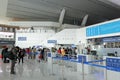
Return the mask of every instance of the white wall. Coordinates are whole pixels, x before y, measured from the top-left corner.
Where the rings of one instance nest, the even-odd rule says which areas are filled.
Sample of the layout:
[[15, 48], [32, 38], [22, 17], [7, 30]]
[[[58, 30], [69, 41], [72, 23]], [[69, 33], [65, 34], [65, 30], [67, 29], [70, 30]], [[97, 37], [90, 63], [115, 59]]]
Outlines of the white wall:
[[[65, 29], [57, 33], [52, 37], [48, 39], [49, 40], [57, 40], [57, 44], [71, 44], [80, 45], [78, 44], [82, 45], [78, 42], [81, 41], [83, 47], [83, 43], [85, 47], [86, 43], [86, 28], [80, 28], [78, 29]], [[51, 47], [49, 46], [53, 46], [56, 44], [49, 44], [51, 43], [47, 44], [47, 40], [45, 42], [44, 40], [44, 45], [48, 46]], [[73, 27], [74, 27], [74, 26], [73, 25]]]
[[[48, 39], [49, 40], [57, 40], [57, 44], [75, 44], [76, 40], [76, 30], [78, 29], [65, 29], [57, 33], [52, 37]], [[55, 45], [51, 43], [49, 43], [48, 45], [47, 40], [45, 42], [44, 40], [44, 45], [46, 46], [50, 46], [48, 47], [53, 46]]]
[[[57, 44], [79, 44], [79, 41], [81, 41], [81, 43], [86, 43], [86, 32], [85, 28], [79, 28], [80, 26], [66, 24], [62, 25], [62, 26], [66, 28], [66, 27], [69, 28], [74, 28], [72, 29], [65, 29], [55, 34], [55, 32], [49, 27], [58, 27], [57, 23], [53, 22], [31, 22], [29, 21], [25, 22], [27, 21], [23, 22], [25, 21], [21, 22], [17, 21], [15, 22], [9, 22], [9, 24], [15, 25], [26, 26], [30, 27], [32, 26], [36, 29], [34, 30], [38, 30], [38, 32], [35, 31], [35, 33], [29, 33], [29, 30], [23, 31], [17, 31], [16, 39], [16, 45], [23, 47], [27, 47], [39, 44], [42, 45], [46, 46], [47, 47], [52, 47], [55, 45], [53, 44], [47, 43], [47, 40], [57, 40]], [[18, 37], [27, 37], [27, 41], [18, 41], [18, 39], [17, 41]], [[48, 29], [48, 33], [46, 34], [44, 34], [45, 29]], [[41, 34], [39, 34], [39, 32], [44, 32]], [[41, 27], [38, 27], [39, 26]], [[77, 29], [74, 29], [75, 28]]]
[[76, 34], [76, 44], [82, 43], [86, 44], [86, 28], [79, 28], [81, 29], [77, 29]]
[[[38, 33], [16, 33], [16, 46], [21, 46], [19, 47], [25, 48], [30, 46], [39, 45], [43, 45], [42, 42], [55, 34], [54, 30], [53, 32], [49, 33], [51, 32], [44, 33], [46, 32]], [[25, 41], [18, 41], [18, 37], [25, 37], [28, 39]]]

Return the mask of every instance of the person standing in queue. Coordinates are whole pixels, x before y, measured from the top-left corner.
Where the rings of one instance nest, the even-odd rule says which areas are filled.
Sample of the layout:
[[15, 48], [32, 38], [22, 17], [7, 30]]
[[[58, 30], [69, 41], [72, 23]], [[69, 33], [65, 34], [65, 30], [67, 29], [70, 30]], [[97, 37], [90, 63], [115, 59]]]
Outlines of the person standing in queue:
[[23, 50], [24, 49], [20, 49], [19, 53], [18, 54], [19, 64], [21, 61], [22, 58], [22, 63], [24, 63], [24, 58], [25, 54]]
[[11, 61], [11, 72], [9, 73], [13, 74], [16, 74], [14, 69], [16, 61], [17, 61], [17, 52], [15, 47], [11, 49], [10, 53], [10, 57], [9, 57]]
[[2, 50], [2, 59], [5, 64], [7, 61], [8, 52], [8, 48], [6, 46], [6, 48]]

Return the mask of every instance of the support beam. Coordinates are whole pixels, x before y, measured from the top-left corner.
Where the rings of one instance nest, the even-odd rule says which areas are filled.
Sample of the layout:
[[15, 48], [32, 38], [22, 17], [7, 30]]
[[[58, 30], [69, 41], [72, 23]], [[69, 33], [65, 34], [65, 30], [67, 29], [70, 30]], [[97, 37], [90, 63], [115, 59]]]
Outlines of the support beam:
[[62, 24], [64, 19], [65, 13], [65, 9], [63, 8], [60, 15], [59, 20], [60, 26], [60, 28]]
[[7, 10], [8, 0], [0, 0], [0, 17], [6, 17]]
[[88, 15], [85, 15], [82, 21], [81, 25], [83, 28], [86, 24], [88, 19]]
[[7, 22], [11, 19], [6, 17], [7, 11], [8, 0], [0, 0], [0, 24], [7, 24]]
[[59, 25], [61, 26], [57, 29], [56, 33], [57, 32], [63, 29], [63, 26], [62, 26], [65, 14], [65, 9], [63, 8], [60, 14], [59, 21]]

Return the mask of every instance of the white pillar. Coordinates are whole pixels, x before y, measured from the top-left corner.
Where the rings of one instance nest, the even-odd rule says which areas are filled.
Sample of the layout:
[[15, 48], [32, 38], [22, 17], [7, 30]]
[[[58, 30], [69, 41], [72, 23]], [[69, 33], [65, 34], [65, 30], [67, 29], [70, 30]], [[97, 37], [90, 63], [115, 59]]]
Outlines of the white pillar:
[[8, 0], [0, 0], [0, 17], [6, 17], [7, 10]]
[[7, 24], [8, 20], [12, 20], [11, 19], [6, 17], [7, 10], [8, 0], [0, 0], [0, 24]]

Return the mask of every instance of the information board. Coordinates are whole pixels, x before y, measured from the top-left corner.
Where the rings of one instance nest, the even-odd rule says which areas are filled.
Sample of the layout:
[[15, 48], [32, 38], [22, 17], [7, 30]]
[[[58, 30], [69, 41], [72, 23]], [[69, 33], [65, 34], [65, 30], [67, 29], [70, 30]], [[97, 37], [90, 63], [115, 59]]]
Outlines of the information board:
[[78, 55], [78, 62], [83, 63], [81, 62], [86, 62], [86, 56], [80, 55]]
[[49, 40], [46, 42], [51, 43], [57, 43], [57, 40]]
[[18, 41], [27, 41], [27, 37], [18, 37]]
[[87, 28], [86, 29], [86, 35], [87, 37], [96, 36], [108, 34], [116, 33], [120, 32], [120, 20], [116, 21], [115, 21], [107, 23], [94, 26], [94, 25]]
[[120, 72], [120, 59], [114, 58], [107, 58], [106, 61], [106, 65], [108, 70], [111, 70]]
[[120, 42], [120, 37], [111, 37], [109, 38], [104, 38], [102, 39], [104, 43], [105, 42]]

